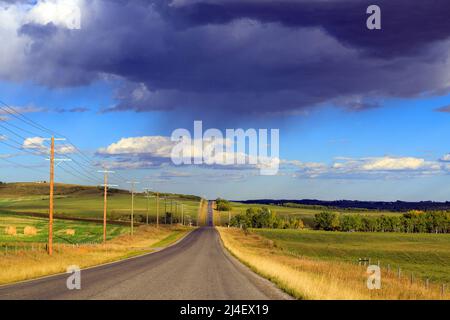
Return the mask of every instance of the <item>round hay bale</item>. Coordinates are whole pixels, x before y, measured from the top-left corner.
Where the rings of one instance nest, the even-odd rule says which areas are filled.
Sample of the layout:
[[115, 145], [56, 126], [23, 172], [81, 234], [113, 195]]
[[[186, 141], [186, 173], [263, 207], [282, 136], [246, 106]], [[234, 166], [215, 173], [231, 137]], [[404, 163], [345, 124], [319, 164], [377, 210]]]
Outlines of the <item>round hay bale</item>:
[[8, 235], [16, 235], [17, 233], [16, 227], [12, 226], [7, 226], [5, 229], [5, 233]]
[[70, 236], [74, 236], [75, 234], [75, 230], [73, 229], [67, 229], [66, 231], [65, 229], [65, 234]]
[[24, 235], [36, 235], [37, 233], [37, 229], [35, 227], [31, 226], [26, 226], [23, 231]]

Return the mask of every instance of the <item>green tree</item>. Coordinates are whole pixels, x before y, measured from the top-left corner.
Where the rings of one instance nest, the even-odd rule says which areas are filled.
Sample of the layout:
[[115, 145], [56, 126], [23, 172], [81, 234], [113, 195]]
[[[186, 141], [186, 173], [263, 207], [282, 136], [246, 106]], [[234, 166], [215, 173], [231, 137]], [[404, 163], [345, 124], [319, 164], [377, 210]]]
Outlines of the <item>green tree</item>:
[[336, 214], [331, 212], [324, 211], [317, 214], [315, 214], [314, 219], [315, 227], [318, 229], [331, 231], [332, 230], [337, 230], [339, 227], [339, 220]]
[[360, 215], [359, 214], [356, 214], [352, 215], [342, 215], [340, 218], [340, 230], [345, 231], [361, 231], [362, 225], [362, 220]]
[[216, 202], [216, 209], [219, 211], [231, 211], [232, 209], [231, 203], [225, 199], [217, 198], [215, 202]]

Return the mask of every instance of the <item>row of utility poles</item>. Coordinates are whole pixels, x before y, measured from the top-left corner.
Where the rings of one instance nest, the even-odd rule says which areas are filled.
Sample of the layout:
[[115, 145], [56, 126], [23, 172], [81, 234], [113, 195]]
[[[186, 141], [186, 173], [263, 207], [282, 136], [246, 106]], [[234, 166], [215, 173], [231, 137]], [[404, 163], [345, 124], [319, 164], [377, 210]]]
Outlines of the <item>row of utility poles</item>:
[[[55, 161], [59, 163], [63, 161], [71, 161], [71, 159], [55, 159], [55, 141], [59, 141], [66, 140], [63, 138], [57, 138], [51, 137], [49, 140], [51, 141], [50, 148], [50, 158], [48, 159], [50, 163], [50, 179], [49, 202], [49, 209], [48, 242], [47, 249], [50, 256], [53, 252], [53, 219], [54, 197], [54, 179]], [[107, 217], [107, 192], [109, 187], [115, 187], [118, 185], [108, 184], [108, 175], [114, 173], [114, 171], [104, 170], [100, 170], [97, 172], [104, 173], [104, 182], [102, 186], [104, 187], [104, 197], [103, 220], [103, 243], [106, 243]], [[131, 220], [130, 218], [131, 236], [134, 232], [134, 203], [135, 185], [141, 183], [137, 181], [134, 180], [126, 182], [131, 184], [131, 193], [132, 197], [131, 208]], [[159, 227], [159, 192], [156, 192], [156, 226]], [[145, 191], [147, 200], [146, 223], [149, 224], [149, 188], [145, 188]], [[175, 203], [177, 216], [179, 204], [181, 208], [181, 221], [184, 226], [184, 204]], [[165, 212], [167, 212], [167, 198], [164, 198], [165, 206]], [[173, 213], [173, 201], [171, 198], [171, 211], [169, 212]], [[170, 223], [172, 224], [172, 214]]]

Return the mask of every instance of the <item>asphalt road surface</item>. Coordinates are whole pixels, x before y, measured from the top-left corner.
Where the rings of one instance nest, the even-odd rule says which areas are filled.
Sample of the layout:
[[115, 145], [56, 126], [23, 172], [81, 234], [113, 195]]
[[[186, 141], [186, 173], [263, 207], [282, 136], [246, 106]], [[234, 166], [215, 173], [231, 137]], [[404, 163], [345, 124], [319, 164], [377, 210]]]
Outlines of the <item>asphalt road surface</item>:
[[111, 264], [88, 269], [81, 271], [81, 289], [68, 290], [66, 284], [69, 273], [6, 286], [0, 287], [0, 299], [190, 299], [218, 299], [222, 300], [245, 299], [289, 299], [290, 297], [279, 290], [270, 282], [258, 276], [228, 254], [222, 246], [218, 233], [213, 226], [211, 202], [209, 203], [207, 225], [195, 230], [178, 243], [161, 251], [143, 256]]

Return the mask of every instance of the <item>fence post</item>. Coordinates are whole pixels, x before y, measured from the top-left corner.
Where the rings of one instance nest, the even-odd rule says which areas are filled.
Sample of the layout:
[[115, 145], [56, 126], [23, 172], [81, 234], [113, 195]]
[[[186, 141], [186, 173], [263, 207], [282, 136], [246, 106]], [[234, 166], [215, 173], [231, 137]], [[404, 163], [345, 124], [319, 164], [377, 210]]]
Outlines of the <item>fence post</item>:
[[425, 284], [426, 284], [426, 288], [428, 291], [429, 287], [429, 278], [427, 278]]
[[413, 277], [413, 273], [411, 273], [410, 278], [410, 283], [412, 286], [414, 278]]
[[401, 276], [401, 269], [402, 268], [398, 267], [398, 278], [402, 277]]
[[445, 284], [442, 284], [441, 289], [441, 297], [444, 298], [445, 292]]

